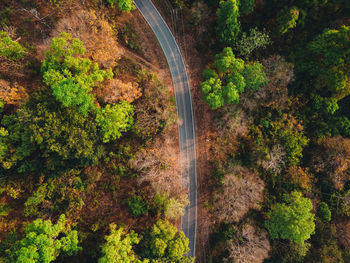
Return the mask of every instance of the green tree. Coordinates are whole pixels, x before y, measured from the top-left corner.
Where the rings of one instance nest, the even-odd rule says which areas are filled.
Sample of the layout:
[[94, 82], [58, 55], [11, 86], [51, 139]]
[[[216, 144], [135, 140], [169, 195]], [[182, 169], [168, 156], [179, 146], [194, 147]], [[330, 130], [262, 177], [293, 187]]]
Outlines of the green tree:
[[98, 259], [98, 263], [146, 263], [150, 261], [146, 260], [142, 261], [136, 258], [136, 256], [133, 250], [133, 246], [139, 243], [140, 239], [137, 234], [132, 231], [131, 233], [127, 234], [121, 226], [118, 230], [115, 224], [110, 224], [110, 234], [105, 237], [106, 243], [101, 246], [102, 250], [102, 257]]
[[113, 8], [116, 2], [120, 10], [127, 12], [131, 12], [130, 11], [135, 9], [136, 8], [132, 0], [107, 0], [107, 1]]
[[321, 95], [323, 97], [331, 97], [339, 100], [349, 95], [350, 93], [350, 55], [348, 51], [350, 48], [350, 26], [344, 26], [337, 30], [326, 30], [321, 34], [317, 36], [314, 40], [307, 44], [306, 49], [300, 50], [296, 58], [295, 71], [301, 77], [313, 80], [314, 85], [308, 85], [310, 93]]
[[255, 4], [255, 0], [239, 0], [239, 13], [244, 14], [242, 15], [246, 15], [252, 13], [254, 9]]
[[231, 44], [235, 42], [241, 30], [240, 22], [238, 20], [239, 14], [239, 10], [237, 0], [228, 0], [224, 1], [220, 1], [218, 10], [217, 11], [217, 25], [216, 30], [219, 38], [222, 43]]
[[244, 68], [242, 72], [242, 76], [243, 76], [246, 83], [246, 88], [247, 88], [253, 91], [259, 91], [261, 87], [265, 86], [268, 82], [267, 78], [262, 65], [261, 64], [257, 62], [252, 62], [254, 63], [247, 63]]
[[245, 64], [243, 60], [235, 57], [231, 48], [229, 47], [223, 49], [223, 51], [215, 56], [215, 60], [211, 68], [204, 70], [203, 74], [206, 80], [201, 85], [203, 98], [213, 110], [221, 107], [226, 104], [237, 104], [239, 101], [239, 93], [244, 92], [246, 87], [251, 90], [255, 91], [267, 84], [267, 79], [263, 67], [260, 63], [256, 62]]
[[14, 41], [10, 38], [6, 32], [2, 31], [0, 31], [0, 56], [7, 58], [14, 61], [23, 58], [27, 52], [25, 48], [21, 46], [18, 42]]
[[103, 142], [109, 142], [110, 140], [114, 140], [118, 138], [122, 135], [122, 131], [123, 133], [133, 126], [133, 120], [134, 108], [131, 104], [125, 101], [121, 101], [120, 103], [112, 105], [108, 105], [104, 108], [97, 111], [96, 122], [100, 127], [102, 131], [103, 135]]
[[56, 102], [54, 97], [50, 93], [48, 89], [35, 92], [29, 101], [21, 106], [15, 114], [4, 116], [2, 123], [8, 131], [8, 135], [4, 139], [11, 152], [5, 155], [2, 162], [3, 167], [7, 169], [13, 167], [17, 167], [17, 172], [46, 171], [57, 172], [78, 166], [83, 166], [97, 163], [103, 152], [103, 147], [101, 144], [102, 137], [93, 116], [84, 117], [73, 108], [66, 108]]
[[315, 228], [314, 218], [314, 214], [311, 213], [312, 207], [312, 203], [310, 199], [302, 197], [302, 193], [295, 191], [290, 194], [284, 196], [284, 203], [278, 203], [268, 212], [269, 220], [265, 221], [265, 226], [268, 230], [270, 234], [272, 239], [278, 239], [276, 238], [287, 239], [293, 241], [299, 244], [303, 244], [305, 240], [309, 239], [314, 232]]
[[169, 222], [165, 220], [158, 220], [152, 228], [150, 232], [145, 240], [142, 245], [141, 254], [146, 258], [152, 259], [152, 262], [191, 262], [191, 258], [183, 256], [189, 251], [189, 240], [182, 231], [178, 232], [175, 226], [174, 226]]
[[319, 205], [317, 213], [318, 217], [319, 216], [323, 222], [329, 222], [331, 219], [331, 212], [329, 208], [327, 203], [323, 202], [322, 201]]
[[41, 218], [34, 221], [26, 227], [25, 237], [21, 240], [11, 249], [7, 251], [10, 258], [15, 258], [15, 262], [20, 263], [40, 263], [38, 262], [48, 263], [53, 261], [58, 257], [61, 252], [70, 256], [81, 250], [82, 248], [78, 246], [78, 234], [76, 230], [71, 230], [67, 221], [64, 215], [61, 215], [57, 223], [53, 225], [50, 220], [43, 221]]
[[285, 156], [283, 161], [289, 165], [298, 165], [303, 155], [303, 150], [310, 140], [304, 135], [303, 126], [297, 121], [293, 115], [277, 111], [271, 111], [273, 112], [263, 113], [265, 116], [257, 116], [256, 120], [257, 124], [250, 127], [250, 135], [256, 144], [256, 149], [265, 156], [272, 150], [275, 145], [282, 145], [285, 152]]
[[8, 148], [5, 142], [4, 141], [5, 137], [8, 135], [8, 131], [6, 130], [2, 127], [0, 127], [0, 159], [2, 159], [5, 155], [8, 149]]
[[281, 10], [278, 14], [276, 18], [277, 29], [277, 33], [280, 35], [284, 35], [286, 33], [291, 29], [296, 27], [298, 19], [299, 19], [299, 10], [297, 7], [293, 6], [294, 7], [286, 7]]
[[43, 61], [41, 69], [43, 76], [44, 83], [50, 86], [57, 100], [61, 102], [65, 107], [76, 106], [78, 107], [79, 112], [86, 116], [91, 109], [95, 108], [94, 103], [94, 97], [90, 93], [95, 85], [102, 82], [105, 79], [110, 79], [114, 76], [111, 70], [100, 70], [97, 63], [93, 63], [90, 59], [81, 57], [86, 51], [81, 40], [72, 37], [69, 33], [62, 32], [60, 38], [53, 38], [50, 50], [45, 53], [46, 59]]
[[255, 50], [260, 48], [264, 48], [268, 45], [272, 43], [271, 42], [269, 35], [265, 32], [260, 32], [257, 28], [253, 28], [249, 30], [249, 35], [245, 32], [244, 31], [240, 39], [240, 40], [235, 43], [234, 48], [237, 52], [238, 54], [242, 56], [247, 57]]
[[149, 208], [147, 204], [143, 199], [141, 196], [134, 196], [132, 197], [125, 202], [128, 204], [129, 210], [133, 216], [138, 217], [139, 217], [148, 213]]

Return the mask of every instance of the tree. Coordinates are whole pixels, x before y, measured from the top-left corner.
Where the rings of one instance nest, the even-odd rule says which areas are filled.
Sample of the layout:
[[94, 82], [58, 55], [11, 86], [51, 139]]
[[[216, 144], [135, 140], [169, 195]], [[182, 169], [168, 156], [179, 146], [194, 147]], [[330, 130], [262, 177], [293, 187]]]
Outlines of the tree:
[[317, 213], [319, 217], [320, 217], [323, 222], [329, 222], [331, 219], [331, 212], [329, 208], [327, 203], [323, 202], [322, 201], [319, 205]]
[[15, 114], [4, 116], [2, 123], [9, 133], [4, 139], [11, 152], [4, 157], [2, 164], [4, 168], [9, 169], [16, 166], [17, 172], [46, 171], [57, 172], [78, 166], [90, 165], [97, 162], [103, 152], [103, 147], [101, 144], [101, 135], [93, 117], [84, 117], [73, 108], [66, 108], [56, 102], [54, 97], [50, 93], [48, 89], [35, 92], [29, 101], [21, 106]]
[[249, 30], [249, 35], [245, 32], [244, 31], [240, 39], [240, 40], [235, 43], [234, 48], [238, 53], [238, 54], [242, 56], [247, 57], [255, 50], [261, 48], [266, 48], [267, 45], [271, 44], [270, 36], [265, 32], [260, 32], [257, 28], [253, 28]]
[[27, 52], [25, 48], [20, 45], [17, 41], [13, 41], [8, 35], [5, 31], [0, 31], [0, 57], [4, 57], [12, 61], [20, 59], [24, 57], [26, 53]]
[[148, 240], [143, 244], [142, 254], [144, 254], [146, 258], [151, 258], [153, 262], [158, 262], [163, 260], [166, 262], [181, 262], [184, 260], [188, 260], [184, 256], [189, 250], [189, 240], [182, 231], [178, 232], [175, 226], [165, 220], [158, 220], [151, 230], [149, 234]]
[[143, 199], [141, 196], [134, 196], [130, 198], [125, 202], [128, 204], [129, 210], [133, 216], [138, 217], [139, 217], [148, 213], [149, 208], [147, 204]]
[[103, 135], [103, 142], [108, 142], [115, 139], [120, 138], [123, 132], [127, 131], [132, 126], [133, 122], [134, 107], [126, 101], [122, 101], [119, 103], [113, 104], [112, 106], [108, 104], [106, 107], [97, 111], [96, 122], [100, 127], [102, 131]]
[[222, 43], [230, 44], [234, 43], [237, 39], [238, 35], [241, 30], [240, 24], [238, 20], [239, 14], [239, 10], [237, 0], [225, 0], [227, 1], [222, 0], [219, 4], [219, 8], [217, 10], [217, 25], [216, 30], [218, 34], [219, 38]]
[[62, 103], [65, 107], [77, 106], [80, 113], [86, 116], [90, 110], [95, 108], [94, 103], [94, 97], [90, 93], [92, 89], [97, 83], [101, 83], [105, 79], [110, 79], [114, 76], [111, 70], [100, 70], [97, 63], [93, 63], [90, 59], [81, 57], [86, 51], [83, 45], [83, 42], [76, 38], [72, 40], [72, 36], [68, 33], [62, 32], [60, 38], [53, 38], [50, 50], [45, 53], [46, 59], [43, 61], [41, 69], [43, 76], [44, 83], [50, 86], [57, 100]]
[[307, 44], [306, 48], [299, 52], [298, 56], [296, 57], [295, 72], [301, 76], [304, 74], [305, 79], [313, 79], [315, 84], [307, 86], [311, 88], [310, 93], [320, 94], [323, 97], [332, 97], [338, 100], [342, 99], [350, 94], [350, 80], [349, 82], [350, 72], [349, 68], [350, 62], [350, 56], [348, 51], [350, 47], [350, 27], [343, 26], [339, 30], [331, 29], [325, 30], [322, 34], [318, 35], [314, 40]]
[[294, 7], [286, 7], [281, 10], [278, 14], [276, 18], [277, 30], [276, 28], [278, 35], [283, 35], [293, 28], [296, 27], [298, 18], [299, 18], [299, 10], [297, 7], [293, 6]]
[[348, 171], [350, 167], [350, 139], [344, 138], [340, 136], [335, 137], [330, 137], [322, 138], [317, 141], [314, 153], [312, 156], [312, 166], [316, 172], [325, 174], [330, 178], [334, 185], [336, 189], [341, 190], [343, 189], [345, 184], [350, 178]]
[[168, 219], [178, 219], [179, 217], [184, 215], [184, 209], [189, 203], [188, 197], [183, 195], [182, 198], [179, 198], [169, 197], [169, 194], [155, 194], [154, 199], [158, 212], [164, 212], [164, 216]]
[[105, 237], [106, 243], [101, 246], [102, 250], [102, 257], [99, 258], [98, 263], [147, 263], [147, 260], [142, 261], [137, 258], [133, 250], [133, 245], [137, 245], [141, 240], [136, 233], [132, 232], [128, 234], [125, 232], [124, 228], [121, 227], [117, 229], [115, 224], [110, 224], [110, 234]]
[[43, 221], [41, 218], [34, 221], [26, 227], [25, 237], [21, 240], [9, 251], [9, 257], [15, 258], [15, 262], [20, 263], [40, 263], [38, 262], [48, 263], [54, 261], [59, 256], [60, 252], [64, 252], [65, 254], [70, 256], [81, 250], [82, 248], [78, 246], [78, 232], [70, 229], [69, 225], [64, 215], [61, 215], [57, 223], [53, 225], [50, 220]]
[[116, 2], [120, 10], [127, 12], [131, 12], [130, 11], [135, 9], [136, 8], [132, 0], [107, 0], [109, 4], [113, 7]]
[[253, 91], [259, 91], [261, 87], [265, 86], [268, 82], [263, 66], [259, 63], [258, 62], [254, 62], [252, 63], [247, 63], [244, 68], [242, 72], [242, 76], [243, 76], [246, 83], [246, 88], [247, 88]]
[[268, 239], [268, 233], [264, 230], [260, 230], [251, 224], [245, 224], [236, 236], [232, 239], [227, 242], [226, 247], [228, 254], [223, 260], [224, 263], [237, 262], [244, 263], [248, 263], [252, 262], [256, 263], [260, 263], [264, 262], [264, 259], [268, 258], [271, 248], [270, 243]]
[[211, 68], [204, 70], [203, 74], [206, 80], [201, 84], [202, 90], [203, 98], [213, 110], [221, 107], [226, 104], [237, 104], [239, 101], [239, 93], [244, 92], [245, 88], [255, 91], [267, 83], [267, 80], [261, 64], [257, 62], [250, 63], [245, 65], [243, 60], [235, 57], [230, 47], [228, 47], [223, 49], [223, 51], [215, 56], [215, 60]]
[[259, 203], [263, 201], [264, 182], [257, 176], [247, 169], [240, 167], [235, 167], [232, 172], [225, 175], [222, 182], [222, 188], [217, 194], [214, 212], [218, 219], [227, 223], [235, 222], [239, 222], [250, 209], [259, 209], [260, 207]]
[[239, 0], [239, 13], [244, 14], [242, 15], [246, 15], [252, 13], [254, 9], [255, 4], [255, 0]]
[[285, 152], [284, 163], [290, 165], [297, 165], [303, 156], [303, 149], [308, 144], [309, 140], [304, 134], [302, 125], [291, 114], [283, 113], [280, 111], [273, 111], [266, 114], [265, 112], [263, 116], [258, 116], [256, 120], [257, 124], [250, 127], [250, 135], [256, 144], [257, 152], [261, 154], [266, 159], [270, 158], [269, 154], [276, 145], [281, 145]]
[[284, 195], [284, 203], [276, 203], [268, 213], [269, 220], [265, 221], [265, 226], [268, 230], [272, 239], [278, 239], [276, 238], [287, 239], [293, 241], [299, 244], [303, 244], [305, 240], [309, 239], [312, 233], [313, 234], [315, 229], [314, 216], [311, 212], [312, 208], [312, 204], [310, 199], [302, 197], [302, 193], [295, 191], [288, 195]]

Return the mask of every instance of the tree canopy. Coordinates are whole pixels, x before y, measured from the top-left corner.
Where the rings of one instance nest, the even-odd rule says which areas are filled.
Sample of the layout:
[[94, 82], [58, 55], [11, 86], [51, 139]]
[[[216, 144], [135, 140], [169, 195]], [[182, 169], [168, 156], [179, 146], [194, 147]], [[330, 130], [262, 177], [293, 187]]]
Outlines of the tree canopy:
[[120, 10], [127, 12], [131, 12], [130, 11], [135, 9], [135, 6], [132, 0], [107, 0], [109, 4], [113, 7], [116, 2]]
[[16, 263], [48, 263], [54, 261], [59, 256], [61, 252], [70, 256], [81, 250], [81, 247], [78, 246], [78, 232], [70, 229], [69, 225], [64, 215], [61, 215], [57, 223], [53, 225], [50, 220], [46, 220], [38, 219], [34, 221], [26, 227], [25, 236], [24, 238], [16, 243], [13, 248], [8, 251], [9, 259], [13, 259]]
[[94, 97], [90, 93], [95, 85], [102, 82], [103, 80], [112, 78], [113, 74], [111, 70], [100, 70], [97, 63], [93, 63], [90, 59], [81, 57], [86, 51], [81, 40], [74, 38], [68, 33], [62, 32], [61, 37], [53, 38], [50, 50], [45, 53], [46, 59], [43, 61], [41, 69], [43, 76], [44, 83], [50, 86], [57, 100], [62, 103], [65, 107], [77, 106], [79, 112], [85, 116], [87, 115], [90, 110], [95, 108], [94, 103]]
[[306, 74], [309, 78], [313, 79], [315, 84], [308, 87], [310, 93], [318, 94], [324, 97], [331, 97], [339, 100], [349, 95], [350, 93], [350, 72], [349, 68], [350, 62], [350, 56], [349, 52], [350, 46], [350, 26], [344, 26], [339, 29], [327, 29], [321, 34], [317, 36], [314, 40], [307, 44], [306, 49], [298, 53], [295, 69], [296, 73], [301, 74]]
[[223, 51], [215, 56], [215, 60], [211, 68], [205, 70], [203, 74], [206, 80], [201, 84], [203, 97], [204, 99], [213, 110], [221, 107], [225, 104], [237, 104], [239, 101], [239, 93], [244, 92], [246, 88], [254, 91], [258, 90], [263, 86], [267, 84], [267, 80], [266, 75], [261, 64], [257, 62], [246, 63], [241, 59], [235, 57], [231, 48], [229, 47], [223, 49]]
[[16, 41], [14, 41], [7, 35], [9, 34], [3, 31], [0, 31], [0, 56], [7, 58], [11, 60], [17, 60], [23, 58], [26, 53], [26, 49], [22, 46]]
[[314, 215], [311, 211], [312, 209], [312, 204], [310, 199], [302, 197], [302, 193], [295, 191], [290, 194], [284, 196], [284, 203], [278, 203], [268, 212], [269, 220], [265, 221], [265, 226], [268, 230], [272, 239], [276, 239], [279, 238], [284, 239], [288, 239], [295, 242], [299, 244], [303, 244], [305, 240], [309, 239], [315, 230]]
[[150, 261], [146, 260], [142, 261], [138, 259], [133, 250], [133, 246], [139, 243], [141, 239], [139, 238], [137, 234], [132, 231], [131, 233], [127, 234], [124, 229], [121, 227], [117, 229], [117, 226], [114, 224], [110, 224], [110, 234], [105, 237], [106, 243], [101, 246], [102, 250], [102, 257], [99, 258], [98, 263], [140, 263], [144, 262], [145, 263]]
[[117, 103], [111, 106], [109, 104], [105, 107], [97, 111], [96, 122], [100, 127], [103, 133], [103, 142], [108, 142], [111, 140], [119, 139], [123, 132], [127, 131], [133, 124], [133, 120], [134, 108], [131, 104], [125, 101], [121, 101], [120, 103]]
[[216, 29], [219, 38], [222, 43], [229, 44], [233, 44], [236, 40], [241, 30], [240, 22], [238, 21], [239, 13], [239, 9], [237, 0], [223, 0], [219, 2], [219, 7], [217, 10], [217, 25]]
[[19, 172], [42, 171], [44, 166], [46, 170], [65, 169], [77, 165], [79, 166], [96, 163], [103, 148], [100, 144], [102, 138], [95, 120], [91, 117], [84, 117], [73, 108], [66, 108], [56, 102], [48, 90], [42, 90], [32, 95], [31, 100], [21, 106], [15, 114], [4, 116], [2, 123], [9, 133], [4, 140], [12, 152], [4, 156], [2, 163], [3, 167], [8, 169], [14, 166]]

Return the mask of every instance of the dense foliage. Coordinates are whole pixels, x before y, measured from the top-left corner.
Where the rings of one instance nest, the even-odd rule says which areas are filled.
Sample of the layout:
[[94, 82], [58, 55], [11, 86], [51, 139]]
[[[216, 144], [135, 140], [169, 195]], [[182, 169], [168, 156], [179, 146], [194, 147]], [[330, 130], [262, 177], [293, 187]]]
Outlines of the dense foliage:
[[113, 8], [115, 4], [117, 4], [120, 10], [128, 12], [135, 9], [135, 6], [132, 0], [107, 0], [108, 4], [109, 3]]
[[26, 53], [26, 49], [17, 42], [18, 41], [14, 41], [7, 35], [9, 34], [3, 31], [0, 31], [0, 57], [9, 58], [7, 59], [13, 60], [17, 60], [23, 58]]
[[268, 214], [269, 220], [264, 224], [269, 231], [272, 239], [280, 238], [283, 239], [288, 239], [295, 242], [299, 244], [303, 244], [305, 240], [309, 239], [312, 233], [313, 234], [315, 229], [314, 216], [311, 212], [312, 208], [312, 204], [310, 199], [304, 198], [300, 192], [292, 192], [291, 194], [284, 197], [284, 203], [280, 203], [276, 204]]
[[101, 82], [105, 79], [109, 79], [113, 77], [113, 74], [111, 70], [100, 70], [97, 63], [94, 63], [89, 59], [81, 57], [86, 51], [81, 40], [72, 38], [70, 34], [63, 32], [59, 38], [53, 38], [50, 51], [45, 54], [46, 58], [43, 62], [41, 70], [43, 74], [44, 83], [51, 87], [54, 95], [59, 102], [66, 107], [77, 106], [80, 113], [86, 116], [90, 110], [95, 109], [94, 98], [90, 93], [95, 85]]
[[246, 63], [241, 59], [235, 57], [231, 48], [227, 47], [220, 53], [215, 56], [215, 60], [211, 68], [205, 70], [203, 74], [206, 80], [202, 84], [202, 91], [204, 99], [212, 109], [217, 109], [221, 107], [225, 104], [237, 104], [239, 101], [239, 94], [245, 91], [245, 89], [254, 91], [258, 90], [263, 86], [267, 84], [267, 81], [265, 73], [261, 64], [257, 62]]
[[34, 221], [26, 227], [25, 237], [16, 243], [7, 251], [9, 262], [27, 263], [28, 262], [48, 263], [53, 261], [58, 257], [61, 252], [69, 256], [70, 256], [82, 249], [78, 244], [78, 232], [70, 229], [69, 225], [64, 215], [61, 215], [57, 223], [53, 225], [50, 220], [43, 221], [41, 218]]

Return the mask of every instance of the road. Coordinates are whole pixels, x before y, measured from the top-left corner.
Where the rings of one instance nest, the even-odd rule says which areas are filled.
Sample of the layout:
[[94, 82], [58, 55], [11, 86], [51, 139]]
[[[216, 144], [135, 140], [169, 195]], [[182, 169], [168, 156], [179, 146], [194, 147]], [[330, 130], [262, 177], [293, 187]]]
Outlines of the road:
[[169, 66], [172, 78], [175, 94], [177, 110], [179, 121], [178, 128], [179, 132], [180, 160], [183, 182], [184, 186], [189, 189], [189, 206], [185, 208], [185, 213], [181, 220], [181, 227], [185, 234], [189, 238], [190, 244], [190, 252], [187, 254], [193, 257], [195, 256], [197, 208], [196, 175], [196, 159], [195, 134], [193, 110], [189, 82], [185, 64], [180, 50], [175, 39], [166, 23], [151, 1], [152, 0], [133, 0], [136, 6], [152, 29], [156, 36], [164, 53]]

